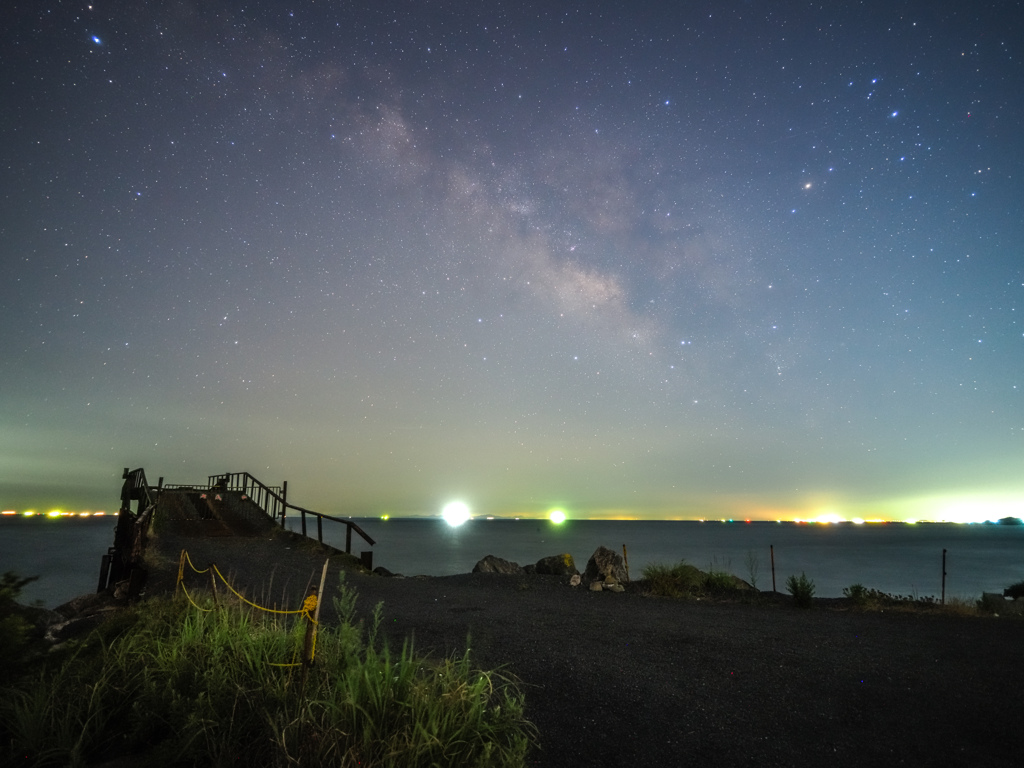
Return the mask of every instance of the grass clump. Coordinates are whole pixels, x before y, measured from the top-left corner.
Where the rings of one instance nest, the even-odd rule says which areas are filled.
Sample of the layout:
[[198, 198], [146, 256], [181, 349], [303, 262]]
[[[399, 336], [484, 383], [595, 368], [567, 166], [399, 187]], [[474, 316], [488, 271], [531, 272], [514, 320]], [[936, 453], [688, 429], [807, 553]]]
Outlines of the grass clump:
[[697, 568], [680, 560], [677, 564], [671, 566], [660, 563], [652, 563], [645, 566], [642, 570], [642, 575], [646, 589], [649, 593], [660, 596], [676, 598], [698, 596], [703, 592], [704, 574]]
[[874, 610], [930, 611], [965, 616], [978, 616], [981, 612], [978, 600], [954, 596], [947, 597], [944, 604], [940, 599], [933, 596], [904, 595], [883, 592], [857, 583], [843, 589], [843, 594], [855, 608]]
[[786, 584], [787, 591], [791, 594], [797, 606], [803, 608], [811, 608], [815, 590], [815, 585], [813, 581], [807, 577], [805, 573], [801, 573], [799, 577], [792, 575], [788, 577]]
[[683, 598], [691, 597], [696, 598], [732, 594], [738, 591], [741, 582], [732, 574], [718, 568], [713, 563], [706, 572], [681, 560], [676, 564], [671, 566], [659, 563], [652, 563], [645, 566], [642, 571], [643, 582], [646, 590], [649, 594], [666, 597]]
[[130, 611], [115, 629], [95, 634], [69, 659], [18, 681], [0, 704], [0, 763], [75, 766], [132, 756], [141, 763], [171, 766], [394, 766], [522, 766], [532, 741], [534, 727], [523, 718], [524, 698], [512, 682], [496, 673], [474, 670], [467, 655], [436, 662], [417, 656], [409, 642], [397, 654], [376, 639], [380, 605], [368, 633], [354, 621], [354, 592], [343, 587], [335, 604], [341, 617], [339, 626], [319, 628], [314, 665], [280, 666], [300, 661], [306, 622], [282, 621], [235, 606], [201, 609], [170, 600], [152, 601]]

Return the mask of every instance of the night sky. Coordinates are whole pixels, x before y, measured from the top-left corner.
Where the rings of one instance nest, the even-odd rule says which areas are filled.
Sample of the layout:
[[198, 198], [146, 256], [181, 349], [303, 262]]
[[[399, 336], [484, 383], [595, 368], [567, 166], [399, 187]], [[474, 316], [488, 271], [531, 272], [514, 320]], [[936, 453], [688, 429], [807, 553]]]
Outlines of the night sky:
[[271, 485], [287, 479], [293, 502], [329, 514], [431, 514], [458, 498], [480, 515], [541, 515], [557, 505], [571, 516], [960, 519], [1024, 515], [1024, 11], [1021, 2], [386, 2], [38, 2], [4, 2], [0, 54], [0, 507], [116, 509], [122, 468], [141, 466], [173, 483], [203, 482], [212, 473], [247, 470]]

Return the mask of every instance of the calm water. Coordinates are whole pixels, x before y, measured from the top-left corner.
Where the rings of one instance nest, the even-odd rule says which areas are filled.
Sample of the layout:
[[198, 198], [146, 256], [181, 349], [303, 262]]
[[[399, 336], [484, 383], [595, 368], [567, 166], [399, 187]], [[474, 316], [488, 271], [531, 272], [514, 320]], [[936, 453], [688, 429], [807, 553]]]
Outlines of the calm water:
[[[621, 552], [626, 544], [631, 575], [638, 577], [643, 567], [651, 562], [674, 563], [682, 559], [704, 569], [713, 565], [751, 581], [751, 561], [755, 562], [758, 588], [772, 588], [770, 547], [774, 547], [776, 586], [782, 592], [787, 576], [804, 572], [816, 583], [818, 596], [840, 597], [843, 588], [857, 582], [890, 593], [939, 596], [941, 588], [942, 549], [947, 549], [946, 595], [977, 597], [984, 591], [996, 592], [1024, 578], [1024, 526], [893, 525], [836, 526], [765, 523], [590, 521], [568, 521], [560, 526], [537, 520], [473, 520], [455, 529], [439, 520], [363, 520], [357, 521], [376, 541], [373, 563], [407, 575], [448, 575], [467, 572], [488, 553], [523, 564], [532, 563], [544, 556], [569, 552], [581, 570], [600, 544]], [[0, 571], [15, 570], [20, 574], [42, 576], [23, 592], [23, 601], [42, 600], [49, 608], [96, 587], [101, 557], [113, 541], [114, 517], [87, 519], [0, 519]], [[344, 528], [327, 520], [324, 527], [325, 541], [344, 548]], [[367, 548], [360, 537], [353, 535], [353, 552]]]

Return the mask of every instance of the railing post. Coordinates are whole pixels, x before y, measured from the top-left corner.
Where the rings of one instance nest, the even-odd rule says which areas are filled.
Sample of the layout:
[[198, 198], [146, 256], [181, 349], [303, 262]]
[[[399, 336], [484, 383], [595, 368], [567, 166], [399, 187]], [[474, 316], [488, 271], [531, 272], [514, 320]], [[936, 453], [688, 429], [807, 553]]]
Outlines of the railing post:
[[322, 516], [318, 515], [317, 516], [318, 540], [321, 544], [323, 543], [322, 526]]
[[345, 551], [347, 555], [351, 553], [351, 543], [352, 527], [350, 524], [346, 524], [346, 547]]
[[301, 531], [304, 538], [307, 532], [306, 531], [306, 525], [305, 512], [303, 509], [300, 513], [301, 519]]

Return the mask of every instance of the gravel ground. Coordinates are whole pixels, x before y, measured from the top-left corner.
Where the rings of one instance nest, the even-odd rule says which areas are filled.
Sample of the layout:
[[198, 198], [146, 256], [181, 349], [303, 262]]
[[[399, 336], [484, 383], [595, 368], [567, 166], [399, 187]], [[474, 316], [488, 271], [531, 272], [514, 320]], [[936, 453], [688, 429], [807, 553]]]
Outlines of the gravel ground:
[[[682, 601], [645, 596], [637, 584], [619, 594], [572, 588], [560, 577], [480, 574], [426, 578], [387, 578], [348, 572], [345, 579], [358, 593], [357, 613], [368, 618], [376, 602], [383, 601], [382, 631], [394, 646], [413, 635], [417, 651], [435, 656], [462, 653], [469, 642], [474, 663], [484, 669], [500, 668], [519, 679], [526, 694], [528, 717], [538, 726], [540, 746], [530, 759], [536, 766], [862, 766], [867, 765], [1006, 766], [1022, 764], [1017, 725], [1024, 720], [1024, 620], [896, 612], [844, 611], [841, 601], [822, 601], [811, 610], [800, 610], [778, 595], [742, 603]], [[153, 539], [148, 553], [151, 572], [146, 594], [172, 590], [182, 547], [200, 569], [212, 561], [251, 597], [297, 605], [308, 584], [318, 582], [324, 559], [333, 554], [325, 606], [335, 588], [342, 555], [279, 531], [257, 537], [192, 537], [167, 533]], [[192, 575], [188, 584], [203, 585], [203, 577]], [[328, 606], [321, 619], [334, 619]]]

